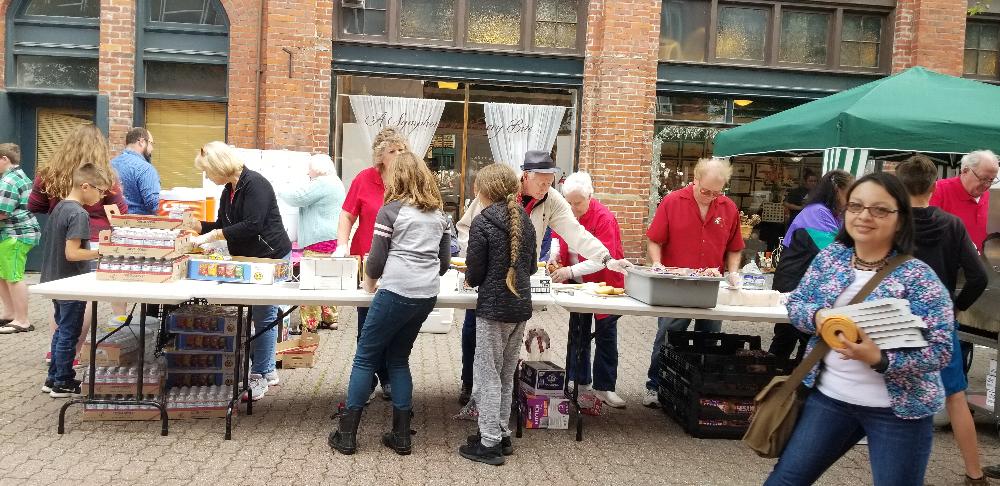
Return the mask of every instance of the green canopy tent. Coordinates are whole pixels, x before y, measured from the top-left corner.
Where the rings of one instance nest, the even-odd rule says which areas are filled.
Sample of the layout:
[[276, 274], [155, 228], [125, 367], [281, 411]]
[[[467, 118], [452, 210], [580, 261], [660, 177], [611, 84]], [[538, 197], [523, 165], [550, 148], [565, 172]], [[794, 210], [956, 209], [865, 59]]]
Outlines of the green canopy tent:
[[870, 155], [919, 152], [933, 154], [964, 154], [976, 149], [1000, 149], [1000, 87], [966, 79], [945, 75], [920, 67], [914, 68], [820, 99], [720, 133], [714, 141], [714, 155], [720, 157], [767, 154], [807, 155], [824, 153], [824, 171], [840, 167], [857, 175], [864, 173]]

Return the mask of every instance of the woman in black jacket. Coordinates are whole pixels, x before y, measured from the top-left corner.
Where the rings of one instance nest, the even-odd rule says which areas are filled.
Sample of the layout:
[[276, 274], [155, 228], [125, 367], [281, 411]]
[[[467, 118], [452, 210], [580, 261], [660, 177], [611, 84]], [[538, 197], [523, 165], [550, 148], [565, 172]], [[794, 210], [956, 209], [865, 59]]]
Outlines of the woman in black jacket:
[[[287, 259], [291, 251], [291, 243], [284, 228], [272, 186], [262, 175], [245, 167], [230, 147], [224, 143], [216, 141], [204, 146], [195, 159], [195, 167], [205, 172], [206, 176], [216, 184], [225, 186], [221, 198], [216, 222], [200, 221], [195, 228], [201, 235], [192, 241], [198, 245], [213, 241], [225, 240], [231, 255], [236, 256], [278, 259]], [[262, 398], [270, 385], [276, 385], [280, 382], [276, 371], [275, 352], [278, 330], [275, 326], [257, 336], [252, 343], [252, 361], [250, 379], [251, 396], [254, 401]], [[272, 325], [277, 319], [278, 307], [270, 305], [251, 306], [252, 318], [258, 333], [264, 328]]]
[[476, 313], [476, 343], [473, 370], [473, 397], [478, 407], [480, 433], [469, 438], [468, 443], [459, 448], [460, 455], [468, 459], [498, 466], [505, 462], [504, 456], [513, 453], [509, 424], [515, 371], [522, 344], [525, 323], [531, 316], [530, 276], [537, 271], [535, 235], [530, 219], [519, 202], [519, 182], [513, 170], [507, 165], [495, 163], [481, 169], [476, 178], [477, 196], [485, 209], [472, 221], [468, 241], [466, 280], [470, 286], [479, 287]]

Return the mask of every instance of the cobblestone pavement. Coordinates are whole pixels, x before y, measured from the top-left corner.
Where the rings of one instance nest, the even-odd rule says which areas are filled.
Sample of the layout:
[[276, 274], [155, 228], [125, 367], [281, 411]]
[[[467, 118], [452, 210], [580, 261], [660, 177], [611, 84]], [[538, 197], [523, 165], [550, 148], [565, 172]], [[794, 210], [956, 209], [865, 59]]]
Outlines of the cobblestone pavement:
[[[588, 417], [584, 442], [575, 442], [572, 430], [531, 430], [515, 442], [516, 452], [502, 468], [467, 462], [456, 451], [476, 424], [454, 419], [460, 371], [460, 333], [457, 325], [447, 335], [420, 334], [411, 361], [415, 386], [414, 453], [401, 458], [378, 443], [381, 433], [390, 426], [391, 404], [377, 399], [362, 418], [358, 454], [349, 457], [331, 452], [325, 441], [334, 423], [329, 416], [345, 392], [356, 335], [355, 314], [351, 308], [341, 313], [341, 330], [323, 332], [316, 368], [280, 371], [282, 382], [254, 407], [254, 415], [239, 417], [232, 441], [223, 441], [224, 419], [171, 421], [169, 437], [159, 436], [159, 422], [81, 422], [79, 406], [69, 410], [66, 435], [56, 434], [57, 411], [62, 403], [38, 392], [46, 371], [42, 358], [49, 345], [47, 324], [51, 303], [33, 298], [31, 315], [38, 332], [0, 336], [0, 484], [63, 484], [68, 480], [83, 484], [356, 484], [512, 484], [761, 484], [775, 461], [758, 458], [738, 441], [692, 439], [660, 411], [641, 407], [641, 397], [655, 326], [653, 318], [624, 317], [619, 324], [620, 367], [617, 390], [629, 403], [625, 410], [607, 409], [601, 417]], [[927, 481], [939, 485], [958, 483], [964, 470], [949, 429], [937, 431]], [[857, 446], [820, 480], [820, 484], [871, 484], [866, 448]], [[537, 313], [532, 322], [542, 323], [552, 336], [556, 361], [564, 361], [567, 314], [559, 309]], [[980, 442], [985, 465], [1000, 462], [1000, 442], [990, 420], [980, 416]], [[768, 344], [771, 325], [726, 322], [726, 332], [760, 333]], [[990, 350], [978, 349], [972, 387], [981, 389]]]

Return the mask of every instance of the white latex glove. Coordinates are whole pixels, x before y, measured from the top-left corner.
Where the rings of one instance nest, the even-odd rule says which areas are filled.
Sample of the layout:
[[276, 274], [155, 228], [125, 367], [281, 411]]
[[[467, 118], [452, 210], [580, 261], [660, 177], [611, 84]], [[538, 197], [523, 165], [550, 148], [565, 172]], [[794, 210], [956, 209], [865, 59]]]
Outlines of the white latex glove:
[[742, 288], [742, 282], [743, 280], [741, 275], [737, 272], [730, 272], [726, 274], [726, 279], [730, 286], [736, 289]]
[[201, 247], [206, 244], [210, 241], [210, 232], [202, 235], [193, 236], [190, 241], [191, 241], [192, 245], [196, 246]]
[[348, 250], [347, 245], [343, 245], [345, 246], [338, 246], [336, 250], [334, 251], [332, 255], [333, 257], [338, 258], [346, 257], [347, 255]]
[[551, 280], [555, 283], [564, 283], [572, 278], [572, 270], [568, 267], [562, 267], [553, 272], [550, 276]]
[[612, 260], [608, 262], [606, 266], [610, 270], [618, 272], [623, 274], [627, 273], [627, 269], [633, 266], [631, 262], [625, 259], [621, 259], [617, 260]]

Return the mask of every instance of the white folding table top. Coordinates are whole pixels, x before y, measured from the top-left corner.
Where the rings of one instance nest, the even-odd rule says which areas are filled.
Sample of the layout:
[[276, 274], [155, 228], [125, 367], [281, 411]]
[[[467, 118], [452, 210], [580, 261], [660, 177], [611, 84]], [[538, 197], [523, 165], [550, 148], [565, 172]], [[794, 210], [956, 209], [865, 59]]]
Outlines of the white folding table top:
[[720, 305], [710, 309], [700, 308], [670, 307], [651, 306], [627, 296], [617, 296], [601, 297], [577, 290], [571, 295], [565, 292], [557, 292], [553, 295], [556, 304], [570, 312], [589, 313], [604, 313], [616, 315], [648, 316], [663, 317], [771, 322], [789, 322], [785, 306], [760, 307]]
[[98, 281], [95, 272], [29, 286], [29, 293], [46, 299], [112, 302], [138, 302], [150, 304], [178, 304], [192, 298], [193, 293], [199, 286], [190, 283], [216, 285], [211, 282], [195, 282], [183, 280], [165, 283], [126, 282], [118, 281]]

